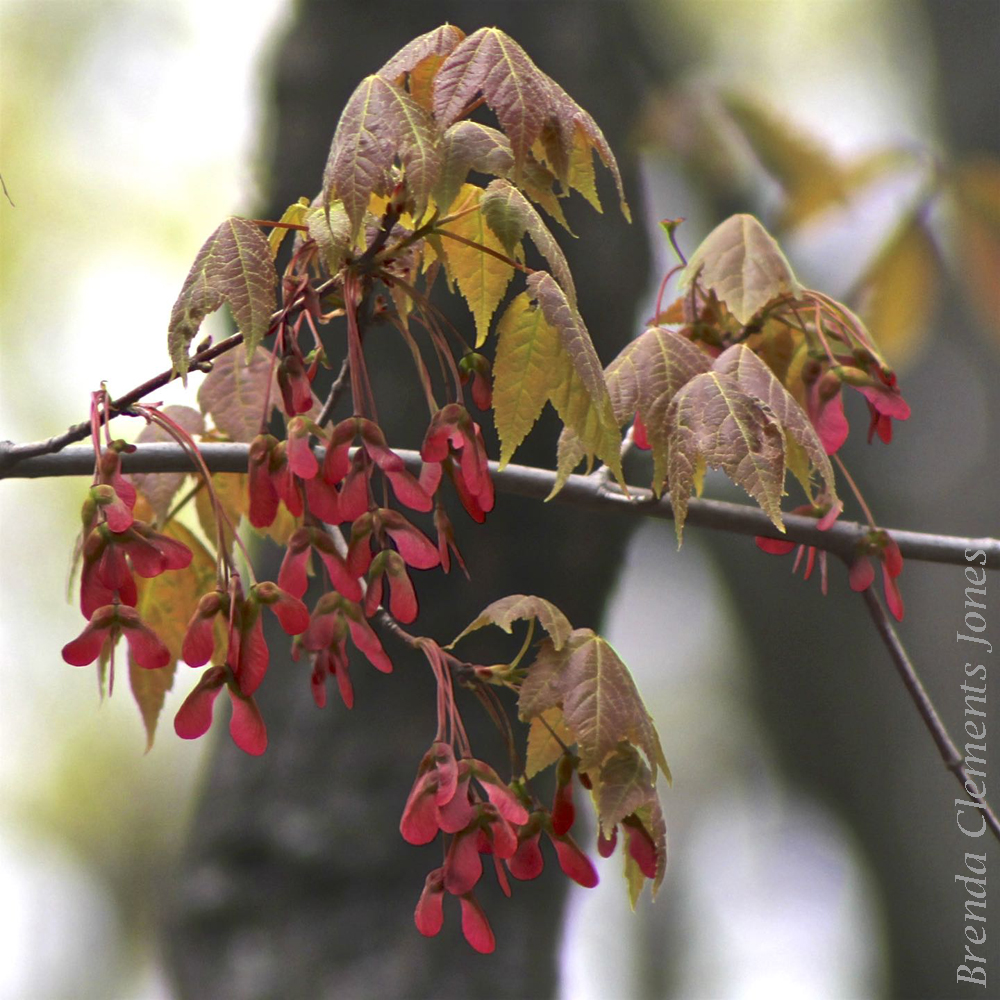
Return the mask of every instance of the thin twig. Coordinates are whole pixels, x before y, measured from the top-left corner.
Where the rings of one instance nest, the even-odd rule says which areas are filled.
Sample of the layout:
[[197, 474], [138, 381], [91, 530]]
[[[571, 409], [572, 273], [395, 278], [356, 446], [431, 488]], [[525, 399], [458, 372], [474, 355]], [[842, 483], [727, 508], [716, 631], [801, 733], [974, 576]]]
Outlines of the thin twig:
[[349, 383], [350, 368], [349, 363], [349, 357], [345, 355], [340, 371], [331, 387], [330, 391], [316, 422], [320, 427], [324, 427], [329, 421], [338, 402]]
[[[66, 432], [43, 441], [22, 445], [14, 445], [9, 442], [0, 442], [0, 477], [19, 462], [33, 457], [60, 452], [68, 446], [87, 437], [91, 432], [90, 422], [82, 422], [69, 428]], [[129, 392], [108, 404], [109, 413], [125, 411], [149, 393], [161, 388], [179, 376], [175, 370], [171, 368], [139, 385]], [[237, 333], [193, 355], [189, 361], [189, 371], [193, 371], [239, 344], [243, 341], [243, 334]]]
[[869, 612], [899, 674], [926, 727], [930, 733], [948, 770], [952, 772], [969, 798], [977, 804], [995, 837], [1000, 841], [1000, 822], [985, 798], [969, 792], [968, 784], [973, 784], [957, 748], [951, 739], [932, 702], [921, 682], [884, 608], [873, 587], [869, 587], [863, 594]]

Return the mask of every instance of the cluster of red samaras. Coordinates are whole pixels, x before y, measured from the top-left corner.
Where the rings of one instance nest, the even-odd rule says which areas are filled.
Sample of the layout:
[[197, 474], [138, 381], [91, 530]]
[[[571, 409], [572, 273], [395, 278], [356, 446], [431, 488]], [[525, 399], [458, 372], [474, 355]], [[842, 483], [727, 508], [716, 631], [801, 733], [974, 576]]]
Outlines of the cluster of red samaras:
[[[491, 855], [498, 883], [506, 896], [512, 894], [506, 872], [518, 880], [535, 879], [545, 865], [539, 843], [544, 831], [555, 849], [559, 866], [566, 875], [588, 889], [596, 885], [599, 877], [589, 859], [569, 833], [574, 820], [571, 783], [572, 767], [560, 767], [560, 779], [551, 813], [542, 809], [528, 810], [532, 802], [507, 786], [487, 763], [471, 758], [456, 759], [452, 746], [437, 740], [423, 757], [400, 823], [400, 832], [407, 842], [418, 846], [432, 842], [440, 832], [451, 837], [443, 865], [429, 872], [415, 910], [415, 927], [426, 936], [436, 936], [443, 926], [443, 906], [445, 893], [458, 897], [461, 907], [463, 933], [472, 948], [484, 954], [495, 950], [494, 935], [487, 918], [473, 891], [483, 874], [482, 855]], [[629, 835], [629, 849], [648, 879], [656, 875], [656, 856], [652, 839], [634, 815], [623, 822]], [[598, 842], [602, 856], [608, 856], [615, 847], [615, 832], [610, 839]]]
[[88, 622], [82, 633], [63, 647], [62, 656], [67, 663], [77, 666], [90, 665], [105, 653], [111, 661], [110, 684], [113, 688], [113, 650], [119, 638], [124, 635], [134, 662], [147, 669], [161, 668], [170, 661], [171, 654], [158, 636], [141, 618], [136, 610], [137, 590], [133, 572], [144, 578], [155, 577], [167, 570], [185, 568], [193, 558], [186, 546], [153, 530], [149, 524], [135, 519], [133, 512], [137, 498], [136, 490], [122, 475], [119, 449], [110, 448], [101, 454], [97, 470], [97, 482], [91, 488], [82, 510], [83, 534], [80, 607]]
[[[270, 606], [287, 634], [298, 637], [292, 652], [297, 659], [303, 649], [312, 657], [311, 689], [319, 707], [326, 705], [326, 680], [332, 676], [348, 709], [354, 704], [346, 649], [347, 637], [377, 669], [387, 673], [393, 668], [368, 620], [383, 602], [401, 623], [412, 623], [419, 611], [409, 569], [450, 568], [451, 553], [462, 563], [447, 514], [433, 498], [447, 473], [467, 512], [480, 523], [493, 506], [494, 496], [481, 430], [461, 404], [448, 404], [433, 417], [422, 447], [423, 466], [419, 478], [409, 473], [374, 422], [354, 417], [337, 424], [328, 436], [300, 415], [289, 420], [287, 443], [262, 434], [251, 445], [249, 468], [249, 519], [256, 528], [268, 527], [277, 515], [280, 499], [294, 516], [302, 516], [307, 503], [312, 522], [297, 529], [289, 540], [277, 582], [256, 583], [245, 594], [238, 576], [231, 573], [228, 585], [203, 596], [187, 629], [182, 648], [183, 659], [194, 668], [210, 663], [216, 646], [216, 624], [225, 643], [225, 659], [209, 668], [176, 714], [175, 731], [184, 738], [199, 738], [211, 725], [214, 700], [225, 686], [232, 700], [231, 734], [237, 745], [250, 754], [262, 754], [267, 744], [266, 730], [253, 697], [268, 668], [269, 654], [262, 630], [261, 607]], [[136, 664], [152, 670], [168, 664], [171, 652], [135, 610], [137, 593], [132, 571], [146, 578], [189, 565], [192, 553], [182, 544], [133, 519], [137, 491], [121, 474], [119, 453], [112, 449], [102, 454], [97, 480], [83, 511], [86, 528], [81, 585], [81, 608], [90, 621], [81, 635], [63, 648], [64, 660], [77, 666], [92, 663], [124, 634]], [[434, 512], [436, 544], [398, 511], [374, 506], [369, 482], [375, 468], [380, 469], [400, 503], [418, 512]], [[309, 563], [314, 552], [326, 570], [333, 589], [321, 596], [311, 614], [301, 600], [307, 590]], [[351, 522], [350, 540], [339, 547], [324, 526]], [[309, 444], [312, 435], [327, 447], [320, 465]], [[362, 446], [349, 454], [356, 439]]]

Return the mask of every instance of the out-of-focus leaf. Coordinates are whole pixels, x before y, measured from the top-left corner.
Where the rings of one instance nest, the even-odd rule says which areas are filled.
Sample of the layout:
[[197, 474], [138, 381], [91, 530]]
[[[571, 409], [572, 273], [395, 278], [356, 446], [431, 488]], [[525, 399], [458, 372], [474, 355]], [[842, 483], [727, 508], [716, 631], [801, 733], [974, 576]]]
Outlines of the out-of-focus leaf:
[[915, 218], [907, 221], [885, 245], [866, 275], [858, 309], [882, 354], [892, 359], [894, 366], [913, 360], [920, 350], [927, 336], [937, 298], [939, 269], [937, 255], [932, 239], [922, 224]]
[[[213, 488], [224, 513], [228, 517], [233, 529], [238, 529], [242, 517], [248, 512], [247, 477], [245, 473], [215, 473], [211, 478]], [[206, 538], [214, 541], [217, 537], [217, 532], [215, 510], [207, 491], [204, 487], [195, 495], [195, 507], [199, 522]]]
[[781, 249], [756, 218], [747, 214], [737, 214], [725, 220], [708, 235], [691, 257], [679, 279], [679, 286], [686, 289], [696, 278], [705, 289], [713, 291], [740, 323], [745, 325], [761, 309], [778, 296], [790, 294], [798, 298], [802, 293], [802, 289]]
[[[173, 499], [188, 473], [138, 473], [131, 476], [133, 484], [148, 500], [158, 522], [162, 522], [169, 511]], [[193, 435], [201, 434], [204, 430], [204, 420], [202, 414], [190, 407], [179, 405], [170, 405], [162, 408], [161, 412]], [[156, 442], [170, 442], [175, 439], [157, 423], [150, 423], [145, 426], [136, 439], [137, 443]]]
[[221, 224], [200, 249], [172, 309], [168, 332], [168, 346], [174, 369], [184, 376], [188, 367], [188, 346], [196, 335], [204, 317], [227, 303], [238, 327], [243, 335], [247, 359], [252, 358], [255, 349], [268, 331], [275, 300], [276, 274], [269, 245], [257, 226], [245, 218], [231, 217]]
[[198, 401], [203, 413], [211, 417], [217, 429], [233, 441], [249, 442], [260, 433], [269, 420], [281, 397], [272, 374], [274, 356], [262, 348], [248, 364], [238, 351], [229, 351], [214, 361], [212, 369], [206, 376], [198, 393]]
[[815, 213], [832, 205], [845, 203], [848, 192], [843, 168], [832, 153], [812, 137], [806, 135], [770, 110], [740, 95], [731, 93], [723, 96], [724, 106], [743, 134], [764, 170], [782, 186], [786, 199], [778, 228], [800, 224]]
[[755, 499], [779, 530], [784, 530], [780, 507], [785, 469], [782, 427], [774, 416], [753, 397], [744, 392], [732, 376], [713, 371], [696, 376], [677, 393], [668, 409], [666, 419], [669, 431], [668, 475], [677, 536], [681, 543], [690, 492], [707, 467], [720, 468]]
[[173, 521], [163, 529], [163, 533], [187, 546], [192, 553], [192, 561], [186, 568], [166, 572], [149, 579], [137, 577], [136, 582], [138, 598], [136, 608], [143, 621], [157, 633], [171, 653], [171, 662], [163, 668], [150, 670], [138, 666], [129, 653], [129, 674], [132, 691], [141, 713], [147, 735], [147, 751], [152, 747], [158, 719], [167, 692], [171, 689], [187, 623], [196, 609], [200, 597], [215, 586], [216, 560], [194, 535], [178, 522]]
[[958, 202], [959, 219], [957, 248], [960, 262], [960, 275], [982, 321], [1000, 343], [1000, 281], [996, 278], [1000, 270], [1000, 163], [990, 160], [979, 160], [962, 167], [956, 174], [955, 190]]
[[[260, 433], [262, 427], [270, 420], [275, 408], [284, 413], [282, 397], [272, 373], [273, 355], [261, 347], [250, 362], [246, 362], [239, 351], [230, 351], [215, 360], [198, 393], [199, 406], [204, 414], [211, 416], [217, 430], [233, 441], [250, 441]], [[312, 408], [304, 415], [315, 420], [321, 405], [314, 395]], [[266, 401], [268, 413], [263, 413]]]

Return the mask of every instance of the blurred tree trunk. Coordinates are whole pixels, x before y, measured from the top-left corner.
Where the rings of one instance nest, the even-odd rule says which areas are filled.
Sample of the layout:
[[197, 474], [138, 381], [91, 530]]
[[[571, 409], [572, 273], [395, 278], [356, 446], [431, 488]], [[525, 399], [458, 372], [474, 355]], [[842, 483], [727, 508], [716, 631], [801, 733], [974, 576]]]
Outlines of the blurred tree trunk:
[[[386, 638], [396, 669], [392, 677], [379, 676], [363, 661], [351, 666], [358, 702], [350, 714], [334, 698], [323, 712], [312, 705], [306, 665], [288, 662], [286, 638], [272, 636], [272, 667], [259, 697], [271, 744], [261, 760], [248, 759], [223, 738], [216, 753], [177, 883], [166, 935], [170, 973], [184, 998], [546, 997], [555, 991], [564, 880], [551, 854], [541, 879], [514, 886], [514, 899], [503, 900], [488, 871], [477, 891], [497, 935], [497, 953], [484, 959], [462, 941], [456, 901], [446, 903], [445, 930], [434, 940], [423, 939], [413, 927], [412, 912], [427, 872], [440, 863], [439, 847], [412, 848], [398, 837], [398, 820], [418, 762], [434, 735], [434, 691], [427, 665]], [[511, 35], [596, 118], [619, 157], [634, 215], [642, 220], [641, 195], [627, 134], [641, 102], [628, 7], [568, 2], [527, 3], [389, 2], [366, 4], [312, 0], [302, 3], [276, 60], [268, 217], [299, 197], [316, 193], [339, 112], [354, 87], [409, 39], [448, 20], [468, 32], [494, 23]], [[418, 583], [422, 611], [414, 629], [447, 642], [487, 603], [511, 592], [539, 593], [562, 607], [574, 625], [597, 625], [626, 540], [627, 523], [502, 496], [483, 529], [458, 512], [453, 521], [473, 578], [429, 572]], [[606, 363], [633, 334], [633, 310], [649, 280], [646, 236], [620, 219], [610, 185], [602, 186], [608, 213], [600, 217], [576, 197], [567, 211], [579, 240], [563, 239], [578, 288], [581, 311]], [[389, 442], [413, 447], [423, 434], [422, 404], [411, 383], [406, 354], [387, 328], [373, 330], [368, 339], [379, 369], [375, 389]], [[475, 752], [505, 769], [501, 747], [476, 703], [463, 705]], [[530, 463], [553, 465], [555, 422], [543, 420], [517, 458]], [[469, 330], [472, 319], [461, 302], [450, 310], [454, 322]], [[339, 331], [334, 323], [325, 335], [336, 357]]]

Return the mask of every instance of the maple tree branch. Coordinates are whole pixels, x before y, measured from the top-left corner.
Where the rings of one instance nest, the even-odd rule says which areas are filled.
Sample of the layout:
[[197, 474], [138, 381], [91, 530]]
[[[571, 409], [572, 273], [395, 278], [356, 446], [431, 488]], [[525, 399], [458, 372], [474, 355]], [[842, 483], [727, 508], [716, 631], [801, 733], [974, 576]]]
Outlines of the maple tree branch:
[[[818, 529], [815, 518], [783, 513], [786, 533], [780, 534], [763, 511], [753, 506], [691, 497], [686, 524], [750, 536], [780, 538], [826, 550], [849, 562], [870, 531], [869, 525], [839, 520], [824, 531]], [[667, 493], [657, 500], [649, 490], [631, 485], [627, 496], [614, 485], [604, 482], [599, 471], [589, 476], [571, 475], [553, 500], [604, 513], [613, 510], [627, 515], [673, 520], [673, 510]], [[55, 454], [43, 453], [48, 441], [26, 445], [0, 444], [0, 478], [40, 478], [93, 474], [93, 450], [88, 446], [67, 447]], [[941, 535], [887, 528], [906, 559], [965, 566], [965, 550], [983, 549], [986, 569], [1000, 569], [1000, 538]], [[545, 501], [557, 480], [555, 471], [509, 463], [501, 472], [496, 462], [488, 463], [497, 491]], [[162, 472], [195, 471], [191, 458], [177, 445], [170, 443], [143, 443], [121, 457], [124, 472]], [[202, 443], [199, 448], [211, 472], [245, 472], [248, 464], [248, 443]], [[396, 450], [410, 471], [418, 474], [422, 463], [418, 451]], [[324, 449], [316, 448], [317, 457], [322, 461]]]
[[[0, 442], [0, 478], [4, 477], [7, 469], [26, 459], [42, 455], [58, 453], [68, 446], [89, 436], [92, 430], [90, 422], [86, 421], [73, 425], [63, 433], [42, 441], [19, 445], [6, 441]], [[108, 408], [110, 417], [126, 411], [147, 394], [161, 388], [180, 376], [171, 368], [149, 379], [122, 396], [110, 402]], [[205, 364], [241, 343], [243, 339], [242, 333], [237, 333], [198, 352], [190, 358], [188, 371], [197, 371]]]
[[873, 586], [863, 591], [863, 596], [873, 621], [910, 696], [938, 749], [945, 766], [954, 774], [965, 794], [976, 804], [996, 839], [1000, 842], [1000, 822], [985, 798], [969, 791], [969, 786], [978, 787], [968, 774], [961, 755], [951, 739], [928, 694], [917, 674]]

